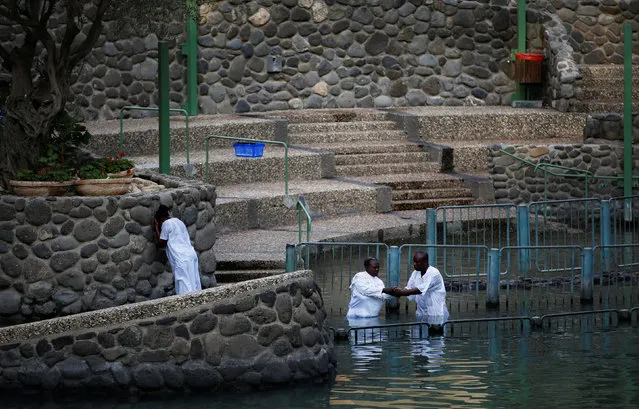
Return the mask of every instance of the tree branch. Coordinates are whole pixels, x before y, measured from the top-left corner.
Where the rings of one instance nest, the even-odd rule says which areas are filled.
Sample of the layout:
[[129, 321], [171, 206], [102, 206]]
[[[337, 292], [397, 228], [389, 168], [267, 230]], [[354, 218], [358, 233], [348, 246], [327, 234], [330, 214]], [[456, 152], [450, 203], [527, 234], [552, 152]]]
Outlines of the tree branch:
[[1, 44], [0, 45], [0, 58], [2, 58], [2, 66], [9, 72], [13, 71], [12, 70], [13, 62], [11, 58], [10, 59], [10, 54], [8, 50]]
[[70, 57], [68, 67], [73, 67], [89, 53], [93, 48], [98, 39], [102, 29], [102, 21], [106, 10], [109, 4], [109, 0], [100, 0], [98, 4], [95, 19], [87, 36], [79, 47]]
[[80, 33], [80, 29], [76, 23], [76, 19], [77, 15], [72, 7], [67, 7], [67, 19], [65, 31], [60, 47], [60, 58], [59, 62], [61, 65], [69, 63], [69, 56], [71, 51], [71, 47], [76, 36]]

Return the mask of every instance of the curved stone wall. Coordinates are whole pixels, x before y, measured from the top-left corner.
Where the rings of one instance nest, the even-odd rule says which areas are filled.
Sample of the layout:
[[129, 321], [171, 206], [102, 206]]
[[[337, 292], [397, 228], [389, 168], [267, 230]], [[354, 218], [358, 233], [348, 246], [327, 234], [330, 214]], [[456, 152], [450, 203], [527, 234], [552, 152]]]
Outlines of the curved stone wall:
[[0, 325], [78, 313], [156, 298], [174, 294], [174, 280], [164, 250], [158, 250], [152, 224], [154, 214], [161, 203], [171, 208], [173, 216], [181, 219], [187, 226], [198, 256], [203, 287], [215, 286], [215, 256], [212, 248], [216, 237], [213, 219], [216, 195], [214, 186], [170, 177], [149, 174], [141, 176], [167, 186], [166, 190], [155, 193], [138, 193], [112, 197], [24, 197], [5, 195], [0, 197]]
[[328, 379], [334, 371], [333, 341], [327, 326], [323, 301], [310, 271], [302, 271], [215, 288], [193, 293], [0, 329], [0, 388], [14, 393], [42, 391], [64, 392], [71, 391], [132, 394], [151, 392], [205, 390], [264, 386], [316, 379]]
[[[495, 189], [495, 198], [497, 203], [526, 203], [545, 200], [544, 195], [545, 189], [543, 171], [535, 171], [533, 166], [521, 166], [521, 162], [503, 153], [500, 149], [536, 164], [543, 162], [590, 171], [596, 176], [612, 176], [623, 175], [623, 144], [609, 144], [594, 144], [553, 145], [547, 146], [521, 145], [503, 147], [497, 144], [491, 147], [489, 157], [489, 173]], [[611, 179], [596, 179], [589, 183], [587, 197], [584, 179], [548, 175], [547, 184], [547, 200], [562, 200], [589, 197], [609, 198], [623, 196], [623, 188]], [[634, 157], [639, 154], [639, 147], [634, 146]]]

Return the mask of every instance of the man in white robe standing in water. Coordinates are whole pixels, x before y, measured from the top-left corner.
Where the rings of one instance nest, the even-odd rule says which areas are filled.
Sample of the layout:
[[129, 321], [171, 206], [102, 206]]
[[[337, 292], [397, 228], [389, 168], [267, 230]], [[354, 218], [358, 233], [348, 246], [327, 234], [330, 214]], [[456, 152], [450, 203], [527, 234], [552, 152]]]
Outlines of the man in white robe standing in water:
[[415, 301], [417, 305], [416, 316], [419, 319], [429, 324], [436, 324], [440, 325], [448, 320], [449, 314], [446, 304], [446, 291], [442, 275], [438, 269], [429, 265], [428, 254], [419, 250], [413, 257], [414, 266], [414, 270], [409, 279], [405, 289], [398, 292], [398, 295], [408, 296], [408, 299]]
[[398, 288], [394, 287], [389, 288], [385, 287], [383, 282], [378, 276], [380, 267], [379, 262], [376, 258], [366, 258], [364, 262], [365, 271], [357, 273], [353, 278], [350, 287], [351, 293], [351, 297], [347, 314], [347, 319], [366, 318], [377, 318], [384, 301], [394, 295], [398, 291], [402, 291]]
[[174, 277], [176, 295], [183, 294], [189, 292], [201, 290], [201, 286], [198, 263], [198, 256], [191, 244], [189, 235], [186, 227], [182, 221], [176, 218], [170, 216], [168, 207], [161, 205], [155, 215], [154, 226], [160, 248], [166, 246], [168, 259], [171, 265]]

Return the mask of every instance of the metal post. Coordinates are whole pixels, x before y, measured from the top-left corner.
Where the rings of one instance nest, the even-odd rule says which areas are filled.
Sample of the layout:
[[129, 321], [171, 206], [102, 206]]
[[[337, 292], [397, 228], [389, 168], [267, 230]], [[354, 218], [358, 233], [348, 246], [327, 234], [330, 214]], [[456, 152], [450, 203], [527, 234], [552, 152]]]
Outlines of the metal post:
[[170, 119], [169, 102], [169, 66], [168, 43], [165, 41], [158, 42], [159, 60], [159, 140], [159, 171], [163, 174], [170, 174], [170, 128], [169, 123]]
[[495, 307], [499, 306], [500, 270], [499, 272], [500, 262], [500, 250], [493, 248], [488, 251], [488, 258], [489, 266], [487, 286], [487, 291], [486, 306], [491, 307]]
[[[400, 273], [401, 269], [400, 264], [400, 248], [397, 246], [391, 246], [389, 250], [388, 260], [387, 281], [387, 287], [399, 286], [400, 278]], [[397, 313], [399, 310], [399, 305], [398, 298], [394, 297], [386, 301], [386, 312], [392, 312]]]
[[607, 199], [600, 202], [600, 228], [602, 252], [601, 253], [603, 267], [605, 272], [611, 272], [611, 255], [610, 257], [611, 248], [609, 247], [612, 243], [611, 238], [611, 216], [610, 203]]
[[197, 14], [197, 6], [195, 0], [186, 0], [187, 35], [187, 42], [182, 45], [182, 53], [187, 56], [187, 102], [183, 105], [184, 109], [188, 111], [189, 115], [197, 115], [198, 111], [197, 59], [198, 55], [197, 40], [197, 24], [196, 20]]
[[594, 258], [593, 255], [594, 253], [593, 248], [584, 248], [583, 251], [582, 278], [581, 276], [581, 303], [592, 303], [593, 299], [593, 277], [594, 267], [593, 262]]
[[527, 205], [517, 205], [517, 247], [526, 247], [518, 249], [518, 261], [519, 265], [518, 267], [520, 274], [524, 277], [528, 274], [530, 251], [528, 247], [530, 246], [530, 213]]
[[296, 270], [296, 246], [291, 244], [287, 244], [286, 247], [286, 254], [285, 271], [288, 272], [292, 272]]
[[624, 126], [624, 196], [628, 197], [632, 195], [632, 30], [631, 25], [627, 24], [624, 27]]
[[[427, 232], [426, 237], [426, 244], [437, 245], [437, 224], [436, 209], [426, 209]], [[437, 265], [437, 247], [427, 247], [427, 251], [430, 265]]]
[[[527, 52], [526, 43], [526, 0], [517, 0], [517, 52]], [[512, 98], [514, 101], [523, 100], [525, 99], [525, 86], [517, 82], [515, 93]], [[513, 62], [515, 57], [514, 52], [512, 56], [512, 60]]]

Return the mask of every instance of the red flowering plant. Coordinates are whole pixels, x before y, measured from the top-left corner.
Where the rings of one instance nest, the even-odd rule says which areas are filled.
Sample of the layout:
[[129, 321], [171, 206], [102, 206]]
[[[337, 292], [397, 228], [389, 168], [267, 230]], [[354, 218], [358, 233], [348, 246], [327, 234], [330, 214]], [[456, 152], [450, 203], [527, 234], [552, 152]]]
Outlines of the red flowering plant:
[[134, 162], [126, 157], [124, 152], [120, 152], [117, 157], [111, 157], [103, 158], [100, 162], [101, 164], [108, 174], [113, 174], [126, 171], [127, 175], [133, 175]]

